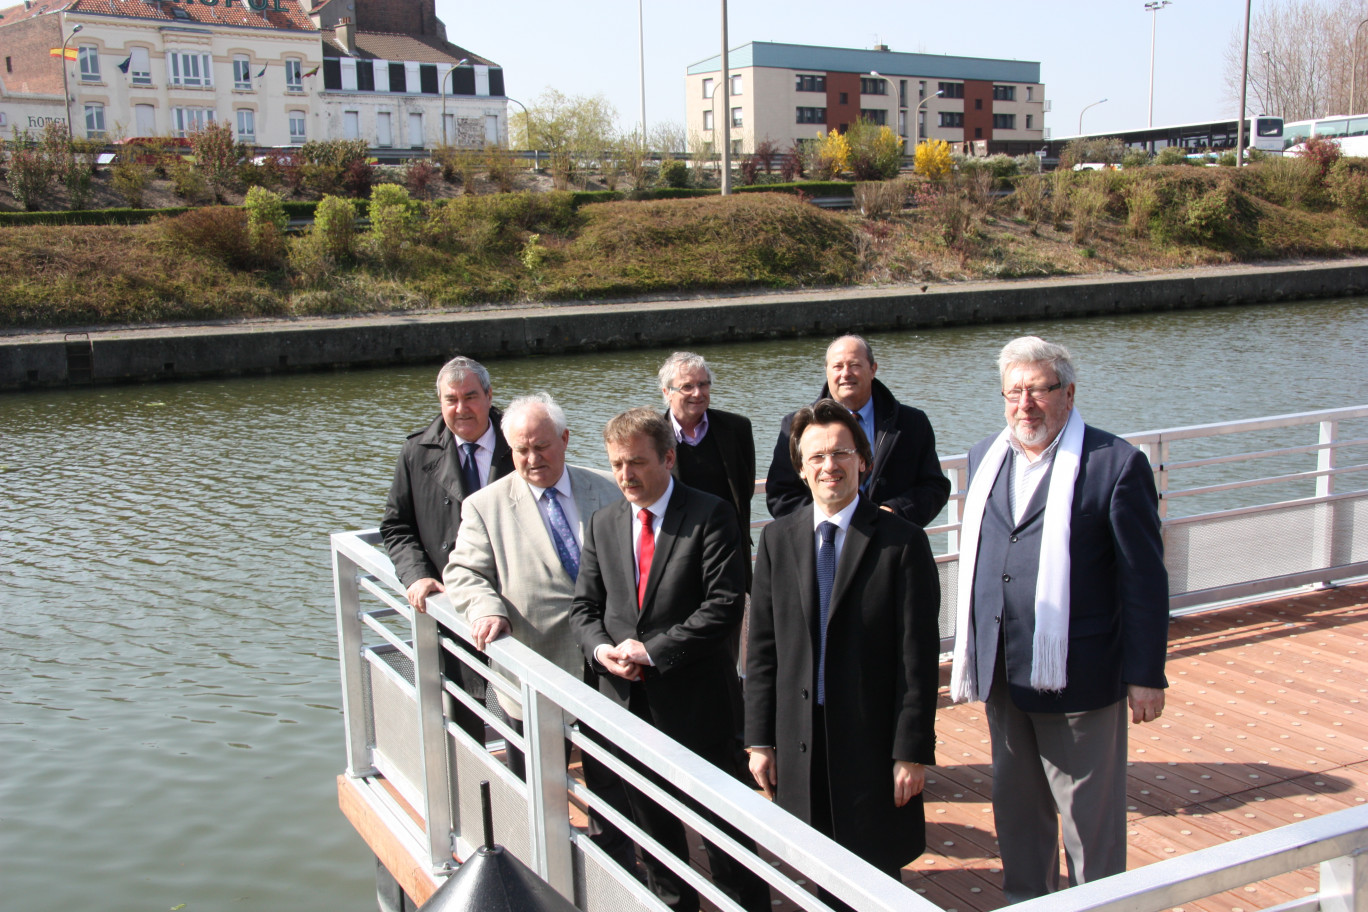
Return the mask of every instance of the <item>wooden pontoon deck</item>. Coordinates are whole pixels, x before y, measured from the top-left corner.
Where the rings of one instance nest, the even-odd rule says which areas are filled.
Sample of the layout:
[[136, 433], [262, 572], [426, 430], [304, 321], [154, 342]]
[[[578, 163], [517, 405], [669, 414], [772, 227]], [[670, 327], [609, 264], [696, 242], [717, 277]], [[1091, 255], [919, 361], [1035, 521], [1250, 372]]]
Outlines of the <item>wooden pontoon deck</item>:
[[[1174, 619], [1170, 631], [1167, 707], [1159, 723], [1129, 727], [1129, 865], [1131, 869], [1368, 801], [1368, 713], [1363, 705], [1368, 689], [1368, 583], [1215, 610]], [[937, 723], [939, 764], [927, 774], [927, 853], [904, 871], [904, 882], [944, 909], [965, 912], [996, 909], [1004, 906], [991, 807], [991, 761], [983, 704], [948, 705], [943, 693]], [[1315, 870], [1309, 869], [1183, 906], [1184, 912], [1241, 912], [1299, 899], [1316, 891]]]

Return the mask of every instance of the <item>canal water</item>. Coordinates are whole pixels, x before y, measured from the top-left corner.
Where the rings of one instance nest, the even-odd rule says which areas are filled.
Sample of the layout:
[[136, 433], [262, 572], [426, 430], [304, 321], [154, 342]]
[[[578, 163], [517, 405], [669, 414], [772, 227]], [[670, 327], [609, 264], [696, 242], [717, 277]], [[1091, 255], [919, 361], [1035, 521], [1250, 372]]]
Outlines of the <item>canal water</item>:
[[[187, 910], [373, 910], [373, 861], [337, 809], [334, 779], [344, 762], [327, 533], [377, 524], [401, 441], [435, 415], [434, 367], [20, 394], [0, 397], [0, 892], [6, 909]], [[993, 358], [1004, 340], [1030, 330], [1070, 345], [1079, 363], [1078, 405], [1090, 423], [1123, 432], [1368, 403], [1368, 299], [873, 335], [880, 380], [931, 416], [942, 456], [962, 452], [1002, 423]], [[629, 405], [661, 405], [654, 383], [663, 350], [492, 362], [496, 402], [543, 388], [558, 396], [570, 417], [572, 461], [603, 466], [599, 429], [608, 416]], [[782, 414], [810, 400], [820, 387], [823, 340], [809, 339], [702, 348], [717, 372], [713, 404], [752, 416], [763, 475]]]

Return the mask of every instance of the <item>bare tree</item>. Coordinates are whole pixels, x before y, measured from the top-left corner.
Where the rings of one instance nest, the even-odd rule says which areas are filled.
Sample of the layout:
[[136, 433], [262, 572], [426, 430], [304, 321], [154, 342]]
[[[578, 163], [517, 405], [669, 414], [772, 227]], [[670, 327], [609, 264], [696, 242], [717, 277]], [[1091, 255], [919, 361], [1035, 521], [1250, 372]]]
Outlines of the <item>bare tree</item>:
[[[1335, 114], [1351, 114], [1350, 86], [1353, 74], [1355, 29], [1368, 15], [1368, 0], [1270, 0], [1255, 9], [1250, 24], [1248, 89], [1250, 113], [1265, 113], [1293, 121]], [[1242, 33], [1238, 26], [1232, 33], [1224, 53], [1227, 100], [1232, 111], [1239, 108]], [[1354, 107], [1368, 110], [1368, 27], [1365, 31], [1357, 53], [1358, 74]]]

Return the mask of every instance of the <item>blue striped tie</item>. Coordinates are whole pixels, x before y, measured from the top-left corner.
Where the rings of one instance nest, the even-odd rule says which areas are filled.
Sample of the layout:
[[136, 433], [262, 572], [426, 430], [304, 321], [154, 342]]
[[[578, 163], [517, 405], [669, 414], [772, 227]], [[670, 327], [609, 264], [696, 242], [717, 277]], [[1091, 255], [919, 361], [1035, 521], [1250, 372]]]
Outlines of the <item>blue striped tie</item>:
[[816, 685], [817, 703], [822, 706], [825, 702], [825, 687], [824, 682], [826, 658], [825, 652], [830, 602], [836, 569], [835, 538], [838, 527], [833, 523], [824, 520], [817, 526], [821, 539], [817, 553], [817, 578], [819, 590], [819, 656]]
[[477, 443], [461, 443], [461, 447], [465, 454], [465, 458], [461, 466], [463, 487], [467, 496], [479, 490], [481, 486], [479, 476], [478, 467], [475, 457], [475, 452], [477, 448]]
[[552, 540], [559, 559], [572, 581], [577, 580], [579, 565], [579, 548], [557, 496], [558, 492], [555, 488], [549, 488], [544, 491], [543, 497], [546, 501], [548, 516], [553, 531]]

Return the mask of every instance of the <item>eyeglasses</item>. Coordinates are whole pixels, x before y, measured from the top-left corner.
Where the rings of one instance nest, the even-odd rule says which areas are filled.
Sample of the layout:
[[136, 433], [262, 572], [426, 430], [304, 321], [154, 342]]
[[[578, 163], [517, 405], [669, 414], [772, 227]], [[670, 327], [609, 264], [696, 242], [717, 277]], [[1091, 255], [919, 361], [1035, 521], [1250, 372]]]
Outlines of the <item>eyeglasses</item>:
[[819, 468], [829, 459], [836, 462], [845, 462], [857, 455], [857, 451], [850, 449], [836, 449], [831, 451], [814, 453], [807, 456], [804, 461], [812, 468]]
[[1063, 386], [1062, 381], [1048, 387], [1016, 388], [1002, 391], [1002, 395], [1008, 402], [1017, 403], [1021, 401], [1024, 396], [1029, 396], [1032, 400], [1039, 401], [1052, 392], [1058, 390]]
[[668, 387], [670, 392], [680, 393], [686, 396], [690, 396], [697, 392], [708, 392], [712, 385], [711, 381], [704, 381], [698, 384], [688, 383], [678, 386], [672, 386]]

